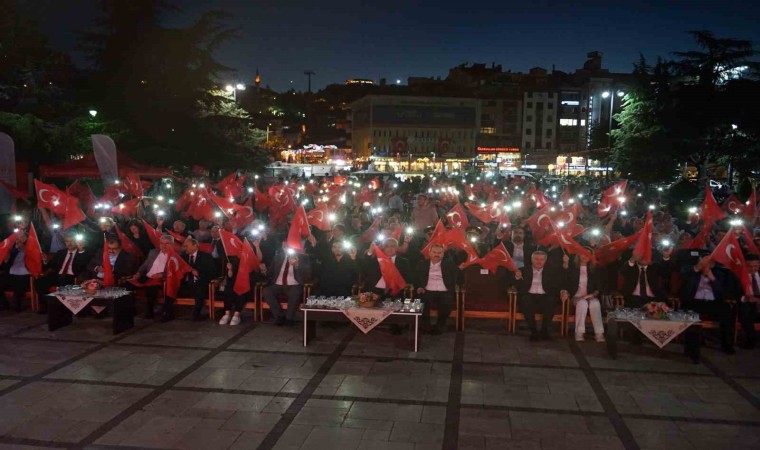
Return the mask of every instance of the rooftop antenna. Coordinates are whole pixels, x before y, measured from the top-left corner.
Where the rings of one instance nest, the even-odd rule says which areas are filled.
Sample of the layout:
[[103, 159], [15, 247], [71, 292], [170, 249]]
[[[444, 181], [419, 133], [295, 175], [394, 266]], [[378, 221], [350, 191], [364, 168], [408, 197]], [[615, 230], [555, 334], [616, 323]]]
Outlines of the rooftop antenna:
[[311, 87], [311, 79], [312, 75], [315, 75], [315, 72], [310, 70], [307, 70], [303, 73], [307, 76], [308, 80], [308, 92], [310, 93], [312, 92]]

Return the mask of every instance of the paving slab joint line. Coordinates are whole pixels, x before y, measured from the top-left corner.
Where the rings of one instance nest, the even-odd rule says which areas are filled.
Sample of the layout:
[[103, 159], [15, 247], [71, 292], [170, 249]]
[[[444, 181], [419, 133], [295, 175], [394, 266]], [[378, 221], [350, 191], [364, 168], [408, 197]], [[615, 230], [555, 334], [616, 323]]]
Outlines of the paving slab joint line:
[[714, 373], [718, 377], [727, 384], [743, 398], [755, 408], [760, 410], [760, 399], [752, 394], [752, 393], [723, 371], [711, 361], [702, 355], [700, 359], [702, 364]]
[[621, 442], [626, 450], [640, 450], [640, 447], [634, 438], [632, 433], [626, 424], [591, 366], [582, 351], [579, 345], [574, 341], [570, 341], [570, 348], [585, 376], [607, 416]]
[[70, 447], [73, 449], [80, 449], [88, 447], [122, 422], [136, 413], [190, 374], [232, 345], [257, 326], [255, 324], [251, 324], [243, 328], [215, 349], [208, 349], [207, 354], [205, 355], [161, 385], [152, 387], [152, 391], [113, 418], [96, 429], [83, 439], [76, 446]]
[[272, 450], [295, 418], [335, 364], [358, 332], [356, 328], [352, 327], [334, 350], [321, 365], [315, 374], [292, 403], [274, 426], [268, 433], [257, 448], [259, 450]]
[[71, 448], [76, 445], [76, 443], [56, 441], [46, 441], [37, 439], [6, 436], [0, 436], [0, 444], [41, 447], [66, 448]]
[[454, 354], [451, 366], [448, 401], [446, 407], [443, 447], [444, 450], [456, 450], [458, 447], [458, 442], [461, 408], [461, 398], [464, 366], [463, 362], [465, 341], [465, 337], [463, 332], [457, 332], [454, 344]]

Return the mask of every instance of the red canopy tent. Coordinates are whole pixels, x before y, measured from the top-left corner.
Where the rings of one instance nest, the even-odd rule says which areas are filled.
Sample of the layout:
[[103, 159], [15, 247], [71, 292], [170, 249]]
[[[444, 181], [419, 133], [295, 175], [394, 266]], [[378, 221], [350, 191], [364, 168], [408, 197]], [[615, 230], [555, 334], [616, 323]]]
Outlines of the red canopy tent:
[[[85, 156], [81, 159], [59, 164], [42, 165], [39, 168], [41, 178], [100, 178], [100, 172], [93, 152]], [[139, 174], [141, 178], [152, 178], [173, 177], [172, 169], [166, 168], [160, 168], [136, 162], [121, 152], [117, 152], [117, 160], [119, 176], [124, 177], [128, 173], [133, 172]]]

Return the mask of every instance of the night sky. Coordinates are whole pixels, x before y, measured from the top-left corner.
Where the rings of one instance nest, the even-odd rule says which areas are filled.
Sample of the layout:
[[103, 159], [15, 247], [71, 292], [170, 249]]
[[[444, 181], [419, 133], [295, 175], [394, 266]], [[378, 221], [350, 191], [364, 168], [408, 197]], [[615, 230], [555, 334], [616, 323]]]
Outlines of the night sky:
[[[233, 14], [230, 26], [239, 28], [240, 39], [229, 42], [218, 54], [219, 61], [237, 70], [226, 80], [251, 82], [256, 69], [260, 70], [264, 83], [277, 90], [306, 90], [305, 70], [314, 70], [313, 89], [352, 78], [401, 80], [405, 83], [408, 76], [446, 76], [449, 68], [465, 62], [494, 62], [514, 71], [523, 71], [538, 66], [571, 72], [581, 66], [588, 51], [598, 50], [604, 53], [604, 66], [614, 71], [629, 72], [641, 52], [653, 62], [658, 55], [668, 57], [672, 51], [693, 49], [693, 42], [685, 30], [709, 29], [719, 36], [747, 39], [760, 44], [760, 2], [753, 0], [691, 1], [629, 1], [621, 5], [616, 2], [535, 0], [528, 2], [488, 1], [333, 1], [314, 2], [290, 0], [259, 1], [245, 0], [173, 0], [182, 12], [166, 17], [166, 25], [185, 25], [197, 18], [201, 11], [214, 8], [223, 9]], [[76, 41], [75, 31], [88, 28], [98, 13], [95, 0], [35, 0], [23, 3], [35, 5], [34, 11], [55, 47], [73, 51]], [[78, 64], [86, 63], [80, 56], [74, 56]]]

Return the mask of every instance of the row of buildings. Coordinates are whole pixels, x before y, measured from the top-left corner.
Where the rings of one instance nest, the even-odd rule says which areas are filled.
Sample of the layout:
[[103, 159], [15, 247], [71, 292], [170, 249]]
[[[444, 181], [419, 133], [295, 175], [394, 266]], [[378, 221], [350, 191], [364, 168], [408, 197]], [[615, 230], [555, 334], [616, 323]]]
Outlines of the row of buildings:
[[345, 125], [355, 161], [372, 162], [375, 167], [383, 171], [434, 170], [454, 171], [473, 165], [505, 170], [522, 168], [574, 173], [603, 171], [607, 161], [589, 159], [588, 155], [601, 154], [590, 151], [608, 148], [607, 133], [613, 125], [610, 115], [619, 112], [627, 87], [633, 82], [631, 74], [613, 73], [602, 67], [602, 54], [592, 51], [582, 68], [570, 73], [536, 67], [525, 73], [504, 72], [499, 64], [464, 64], [451, 69], [445, 79], [410, 77], [406, 86], [386, 87], [382, 79], [375, 91], [370, 80], [348, 80], [346, 88], [355, 89], [358, 84], [369, 94], [345, 105], [350, 118]]

